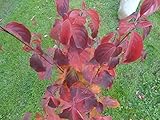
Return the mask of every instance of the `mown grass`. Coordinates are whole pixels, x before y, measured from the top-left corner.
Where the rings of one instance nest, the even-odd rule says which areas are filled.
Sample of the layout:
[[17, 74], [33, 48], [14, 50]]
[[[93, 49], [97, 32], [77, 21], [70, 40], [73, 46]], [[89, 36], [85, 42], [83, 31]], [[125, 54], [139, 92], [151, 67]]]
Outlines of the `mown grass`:
[[[143, 62], [138, 61], [129, 65], [120, 65], [117, 71], [117, 77], [115, 80], [113, 88], [111, 90], [102, 92], [105, 95], [109, 95], [113, 97], [118, 99], [121, 104], [121, 107], [116, 109], [107, 109], [103, 114], [113, 116], [113, 120], [158, 120], [160, 117], [159, 111], [160, 111], [160, 47], [160, 13], [157, 13], [150, 17], [154, 24], [154, 27], [151, 33], [145, 42], [145, 47], [148, 53], [147, 59]], [[39, 81], [36, 74], [29, 66], [29, 62], [28, 62], [30, 54], [26, 53], [22, 51], [22, 45], [12, 37], [4, 33], [0, 33], [0, 43], [3, 47], [3, 51], [0, 51], [0, 120], [20, 120], [22, 116], [25, 112], [31, 112], [33, 113], [41, 111], [40, 103], [41, 97], [47, 85], [49, 85], [52, 81]], [[0, 24], [4, 24], [10, 21], [18, 21], [24, 23], [32, 32], [36, 32], [40, 33], [44, 36], [48, 34], [51, 27], [56, 16], [56, 13], [54, 5], [53, 0], [0, 0], [0, 18], [5, 19]], [[97, 1], [93, 0], [86, 0], [88, 6], [96, 9], [100, 12], [102, 23], [101, 21], [100, 37], [110, 31], [112, 31], [116, 28], [117, 24], [117, 11], [119, 2], [112, 0], [101, 0]], [[54, 45], [48, 36], [43, 38], [44, 48]], [[71, 0], [71, 6], [72, 8], [81, 6], [80, 1], [75, 0]], [[138, 92], [144, 95], [144, 99], [140, 99], [136, 94], [137, 90]], [[31, 19], [34, 15], [37, 24], [36, 26], [32, 24]], [[57, 76], [53, 75], [53, 81]]]

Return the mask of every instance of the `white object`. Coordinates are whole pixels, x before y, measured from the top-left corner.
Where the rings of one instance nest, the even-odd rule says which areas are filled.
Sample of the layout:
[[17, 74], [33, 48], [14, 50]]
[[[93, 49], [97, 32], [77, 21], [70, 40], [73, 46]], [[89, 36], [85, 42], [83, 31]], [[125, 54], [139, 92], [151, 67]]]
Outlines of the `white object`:
[[118, 18], [121, 19], [122, 19], [130, 15], [135, 12], [140, 2], [140, 0], [121, 0], [120, 2], [120, 6], [118, 12]]

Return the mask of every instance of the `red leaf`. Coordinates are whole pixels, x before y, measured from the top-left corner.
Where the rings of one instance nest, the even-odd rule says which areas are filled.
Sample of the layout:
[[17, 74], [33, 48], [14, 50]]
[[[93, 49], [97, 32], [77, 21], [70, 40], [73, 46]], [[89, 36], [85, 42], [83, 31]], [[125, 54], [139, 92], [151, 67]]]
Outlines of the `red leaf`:
[[149, 34], [152, 28], [152, 26], [147, 27], [143, 28], [143, 39], [145, 39]]
[[80, 72], [82, 70], [86, 63], [90, 61], [90, 60], [93, 56], [93, 50], [91, 49], [86, 49], [84, 50], [80, 53], [77, 52], [79, 51], [71, 51], [68, 53], [69, 61], [70, 64], [73, 68], [74, 66], [74, 69]]
[[37, 54], [33, 54], [31, 58], [30, 59], [30, 66], [37, 72], [43, 72], [47, 69], [43, 66], [43, 64], [41, 60]]
[[[46, 90], [42, 100], [42, 105], [44, 109], [47, 105], [48, 108], [49, 104], [52, 109], [53, 107], [52, 108], [53, 105], [54, 103], [54, 106], [58, 106], [59, 104], [59, 102], [57, 98], [56, 97], [57, 92], [59, 92], [59, 85], [55, 84], [53, 85], [48, 86]], [[53, 103], [52, 105], [52, 101]]]
[[57, 48], [55, 51], [54, 58], [53, 59], [59, 66], [68, 65], [69, 64], [69, 60], [67, 55], [64, 54], [61, 50]]
[[68, 87], [70, 88], [74, 83], [78, 82], [79, 78], [77, 73], [74, 69], [70, 69], [67, 74], [65, 78], [65, 81]]
[[113, 69], [114, 68], [119, 64], [120, 58], [118, 57], [113, 57], [109, 62], [108, 64], [109, 68], [109, 69]]
[[102, 113], [104, 109], [103, 104], [101, 102], [97, 102], [97, 104], [96, 108], [97, 112]]
[[61, 38], [59, 38], [61, 30], [61, 26], [62, 24], [61, 20], [57, 19], [56, 19], [54, 24], [50, 32], [50, 36], [52, 39], [59, 40]]
[[26, 43], [30, 44], [31, 37], [31, 33], [30, 32], [23, 24], [16, 22], [11, 22], [7, 24], [4, 28], [4, 29], [15, 36], [22, 41]]
[[97, 62], [101, 64], [109, 62], [110, 58], [116, 49], [115, 45], [111, 43], [105, 43], [100, 45], [99, 45], [95, 51], [94, 56]]
[[70, 19], [66, 19], [62, 24], [60, 36], [60, 42], [65, 45], [68, 45], [72, 34], [71, 29], [71, 24], [69, 20]]
[[144, 15], [147, 16], [153, 13], [159, 9], [160, 7], [160, 1], [158, 0], [144, 0], [144, 2], [143, 2], [141, 7], [140, 10], [140, 17]]
[[143, 48], [143, 41], [141, 36], [136, 32], [132, 32], [130, 38], [130, 39], [127, 50], [126, 50], [124, 58], [124, 63], [129, 63], [134, 61], [138, 59], [139, 58], [140, 58]]
[[60, 118], [68, 118], [70, 120], [86, 120], [82, 117], [84, 116], [76, 109], [70, 108], [68, 108], [64, 110], [63, 111], [60, 115], [59, 113]]
[[78, 9], [76, 9], [72, 10], [69, 14], [69, 19], [72, 24], [81, 25], [83, 26], [86, 22], [86, 17], [84, 16], [83, 15], [82, 11]]
[[62, 106], [64, 107], [63, 112], [58, 115], [62, 118], [65, 118], [71, 120], [87, 120], [87, 116], [86, 115], [89, 111], [95, 107], [97, 102], [95, 97], [93, 93], [86, 88], [82, 87], [78, 85], [79, 86], [72, 86], [70, 89], [71, 96], [71, 100], [67, 103], [66, 103]]
[[86, 48], [88, 40], [88, 35], [87, 31], [84, 26], [76, 25], [72, 25], [72, 30], [73, 38], [76, 48], [78, 48], [82, 49]]
[[122, 53], [122, 47], [118, 46], [120, 47], [117, 47], [112, 56], [112, 57], [116, 57]]
[[45, 115], [44, 119], [45, 118], [44, 120], [61, 120], [57, 114], [55, 113], [54, 109], [50, 108], [51, 107], [46, 107], [45, 109], [44, 107]]
[[52, 85], [48, 86], [46, 92], [50, 93], [50, 95], [54, 95], [59, 89], [60, 86], [57, 84]]
[[47, 89], [44, 96], [43, 97], [42, 102], [42, 106], [45, 113], [44, 115], [44, 119], [49, 120], [60, 120], [59, 116], [57, 114], [56, 116], [55, 109], [55, 108], [59, 107], [60, 103], [60, 100], [57, 98], [55, 97], [59, 97], [57, 95], [59, 92], [59, 88], [60, 86], [56, 84], [52, 85], [48, 87], [47, 88]]
[[48, 104], [48, 106], [52, 108], [56, 108], [60, 105], [60, 101], [57, 99], [53, 97], [50, 97]]
[[108, 43], [115, 35], [115, 33], [113, 32], [111, 32], [109, 33], [102, 38], [101, 43], [101, 44]]
[[[88, 41], [88, 35], [87, 31], [83, 25], [80, 24], [82, 23], [75, 24], [75, 23], [71, 25], [71, 23], [69, 19], [66, 19], [62, 24], [60, 36], [60, 42], [65, 45], [71, 44], [69, 45], [72, 47], [74, 47], [78, 49], [82, 49], [82, 51], [85, 47], [86, 48]], [[71, 40], [72, 38], [72, 42]]]
[[132, 29], [135, 28], [134, 22], [133, 24], [132, 22], [130, 23], [129, 21], [125, 20], [121, 20], [119, 23], [119, 26], [118, 31], [120, 36], [121, 36], [127, 33]]
[[68, 12], [69, 8], [69, 0], [55, 0], [58, 13], [59, 13], [59, 15], [63, 17], [65, 14], [66, 13]]
[[[42, 71], [42, 72], [38, 72], [39, 79], [45, 80], [45, 79], [51, 79], [51, 75], [52, 75], [53, 60], [49, 56], [44, 54], [43, 56], [45, 57], [45, 59], [41, 57], [40, 59], [41, 59], [42, 62], [44, 67], [47, 69], [45, 71]], [[45, 59], [47, 59], [45, 60]], [[46, 61], [47, 60], [47, 61]]]
[[67, 86], [63, 85], [60, 89], [60, 93], [59, 91], [60, 97], [61, 99], [67, 102], [70, 102], [71, 100], [71, 95], [70, 90]]
[[110, 97], [105, 97], [102, 103], [104, 106], [105, 107], [112, 108], [116, 108], [120, 106], [119, 102], [117, 100]]
[[101, 72], [100, 72], [96, 78], [96, 79], [101, 81], [100, 84], [105, 88], [110, 89], [111, 88], [113, 83], [113, 79], [114, 79], [112, 75], [109, 75], [111, 74], [107, 71], [105, 70]]
[[[81, 71], [82, 67], [82, 62], [79, 54], [76, 50], [75, 52], [73, 51], [74, 52], [69, 52], [68, 56], [69, 58], [69, 63], [75, 70], [80, 71]], [[75, 58], [76, 58], [76, 59], [75, 60]]]
[[31, 113], [27, 112], [27, 114], [26, 112], [23, 118], [23, 120], [31, 120]]
[[110, 74], [110, 73], [107, 67], [105, 66], [101, 68], [99, 65], [89, 64], [90, 65], [86, 65], [83, 71], [83, 75], [85, 80], [86, 80], [91, 84], [97, 84], [103, 86], [104, 88], [108, 88], [108, 89], [112, 87], [113, 81], [114, 76]]
[[149, 21], [145, 20], [141, 20], [141, 22], [140, 20], [136, 26], [139, 28], [144, 28], [152, 26], [152, 23]]
[[94, 38], [97, 37], [99, 27], [100, 23], [100, 19], [98, 14], [95, 10], [91, 9], [90, 9], [88, 10], [87, 11], [87, 12], [91, 19], [91, 21], [89, 25], [90, 28], [92, 32], [91, 36]]
[[139, 28], [143, 29], [143, 39], [145, 39], [148, 35], [150, 32], [152, 27], [152, 23], [150, 21], [146, 20], [139, 20], [138, 24], [136, 26]]

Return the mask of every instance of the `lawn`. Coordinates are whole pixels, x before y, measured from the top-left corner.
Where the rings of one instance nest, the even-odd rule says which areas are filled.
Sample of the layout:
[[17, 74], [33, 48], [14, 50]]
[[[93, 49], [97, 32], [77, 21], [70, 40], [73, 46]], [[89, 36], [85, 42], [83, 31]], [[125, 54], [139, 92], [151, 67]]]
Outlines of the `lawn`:
[[[109, 95], [115, 98], [117, 98], [121, 105], [118, 109], [109, 109], [105, 110], [104, 114], [113, 116], [113, 120], [158, 120], [160, 117], [160, 49], [160, 13], [157, 13], [150, 17], [154, 24], [153, 30], [146, 40], [145, 43], [145, 47], [148, 53], [147, 59], [143, 62], [138, 61], [129, 65], [119, 65], [117, 72], [117, 77], [115, 80], [114, 85], [112, 89], [108, 91], [103, 91], [103, 95]], [[22, 51], [22, 45], [18, 42], [12, 37], [7, 35], [4, 33], [0, 33], [0, 43], [3, 47], [3, 51], [0, 51], [0, 120], [20, 120], [25, 112], [32, 112], [34, 117], [34, 113], [41, 111], [40, 101], [46, 86], [50, 84], [57, 77], [54, 71], [52, 81], [39, 81], [36, 74], [29, 66], [29, 62], [28, 62], [30, 54], [26, 53]], [[4, 24], [10, 21], [18, 21], [23, 23], [33, 32], [42, 33], [43, 37], [44, 49], [48, 46], [52, 46], [53, 44], [48, 35], [47, 36], [56, 16], [55, 8], [53, 0], [0, 0], [0, 18], [4, 18], [1, 24]], [[101, 18], [101, 26], [99, 37], [110, 31], [112, 31], [116, 28], [117, 24], [117, 11], [119, 3], [115, 0], [86, 0], [89, 7], [93, 7], [99, 11]], [[80, 1], [75, 0], [71, 0], [71, 4], [70, 4], [72, 8], [81, 6]], [[31, 19], [34, 15], [37, 25], [33, 25]], [[144, 99], [140, 99], [140, 96], [144, 96]], [[135, 94], [138, 93], [139, 95]]]

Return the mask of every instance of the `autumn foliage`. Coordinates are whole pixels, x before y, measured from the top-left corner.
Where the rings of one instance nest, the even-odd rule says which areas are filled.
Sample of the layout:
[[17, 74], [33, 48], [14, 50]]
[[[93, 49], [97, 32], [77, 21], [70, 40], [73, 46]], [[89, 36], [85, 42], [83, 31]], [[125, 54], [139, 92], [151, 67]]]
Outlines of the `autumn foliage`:
[[[150, 32], [153, 24], [147, 20], [147, 16], [159, 9], [160, 4], [160, 0], [144, 0], [139, 11], [120, 21], [117, 29], [100, 38], [98, 35], [100, 24], [100, 18], [98, 13], [96, 10], [88, 8], [84, 1], [82, 4], [82, 8], [70, 10], [69, 7], [69, 0], [55, 0], [57, 11], [60, 17], [56, 19], [54, 24], [51, 29], [50, 36], [55, 42], [55, 47], [48, 48], [47, 50], [43, 50], [41, 44], [42, 39], [39, 34], [31, 33], [23, 24], [16, 22], [11, 22], [1, 28], [1, 30], [17, 38], [21, 42], [23, 43], [23, 49], [27, 52], [31, 52], [32, 54], [31, 58], [29, 59], [30, 65], [37, 73], [40, 79], [51, 79], [52, 71], [53, 68], [57, 67], [59, 72], [59, 79], [55, 81], [52, 85], [48, 86], [42, 99], [42, 105], [44, 112], [44, 114], [37, 113], [35, 119], [38, 120], [61, 120], [65, 119], [72, 120], [112, 120], [111, 116], [102, 116], [101, 114], [105, 108], [115, 108], [120, 106], [119, 102], [109, 96], [106, 97], [101, 95], [101, 88], [109, 89], [112, 88], [116, 74], [116, 67], [120, 64], [127, 64], [135, 61], [139, 59], [145, 59], [146, 54], [143, 42]], [[28, 113], [24, 115], [24, 120], [29, 120], [30, 114]]]

